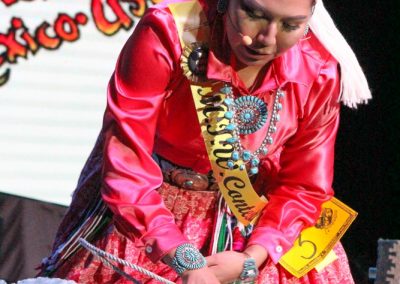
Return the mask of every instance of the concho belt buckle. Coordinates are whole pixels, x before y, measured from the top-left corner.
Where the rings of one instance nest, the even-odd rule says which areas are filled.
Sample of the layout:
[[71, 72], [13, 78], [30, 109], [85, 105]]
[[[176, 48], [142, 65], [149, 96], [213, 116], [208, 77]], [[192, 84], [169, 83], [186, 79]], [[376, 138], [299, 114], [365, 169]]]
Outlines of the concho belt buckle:
[[170, 175], [171, 179], [171, 182], [177, 185], [182, 188], [190, 190], [199, 191], [203, 191], [208, 190], [209, 184], [209, 182], [207, 176], [186, 170], [182, 169], [178, 169], [171, 171]]

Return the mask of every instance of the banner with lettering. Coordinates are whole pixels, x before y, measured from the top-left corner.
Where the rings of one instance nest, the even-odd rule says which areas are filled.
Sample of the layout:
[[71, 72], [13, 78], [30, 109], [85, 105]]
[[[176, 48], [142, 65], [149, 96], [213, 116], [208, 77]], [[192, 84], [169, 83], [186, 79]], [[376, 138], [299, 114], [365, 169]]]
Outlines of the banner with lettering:
[[80, 172], [100, 130], [106, 97], [106, 88], [120, 50], [146, 9], [161, 0], [0, 0], [0, 191], [61, 204], [68, 204]]

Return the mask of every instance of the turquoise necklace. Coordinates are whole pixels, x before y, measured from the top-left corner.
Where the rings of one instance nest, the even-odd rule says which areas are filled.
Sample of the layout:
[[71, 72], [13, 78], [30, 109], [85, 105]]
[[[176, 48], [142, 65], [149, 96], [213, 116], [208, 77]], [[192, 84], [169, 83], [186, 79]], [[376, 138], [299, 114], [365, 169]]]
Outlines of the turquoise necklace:
[[264, 126], [268, 118], [268, 109], [264, 101], [257, 97], [250, 95], [240, 97], [235, 99], [233, 94], [232, 87], [226, 84], [219, 91], [227, 96], [223, 103], [227, 106], [227, 110], [223, 116], [230, 122], [225, 129], [231, 133], [232, 137], [228, 138], [225, 142], [233, 146], [233, 150], [230, 161], [228, 160], [227, 165], [230, 169], [234, 168], [239, 160], [244, 162], [238, 167], [242, 170], [246, 169], [246, 165], [249, 165], [248, 174], [251, 176], [257, 174], [261, 156], [267, 155], [269, 146], [273, 143], [272, 134], [277, 131], [277, 123], [280, 119], [279, 111], [282, 110], [281, 98], [283, 98], [285, 94], [281, 89], [277, 89], [275, 94], [269, 126], [266, 135], [258, 149], [252, 152], [243, 147], [240, 140], [240, 135], [247, 135], [256, 132]]

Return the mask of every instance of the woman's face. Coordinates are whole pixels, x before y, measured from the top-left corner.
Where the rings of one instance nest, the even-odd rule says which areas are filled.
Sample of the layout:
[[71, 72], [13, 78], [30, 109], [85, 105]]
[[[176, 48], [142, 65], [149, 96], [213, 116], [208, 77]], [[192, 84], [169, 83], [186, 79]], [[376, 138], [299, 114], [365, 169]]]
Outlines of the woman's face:
[[[230, 0], [228, 9], [225, 20], [227, 36], [232, 49], [236, 57], [245, 66], [264, 65], [297, 43], [300, 38], [302, 38], [308, 21], [312, 14], [314, 0]], [[246, 45], [243, 40], [244, 35], [250, 37], [252, 40], [251, 44]]]

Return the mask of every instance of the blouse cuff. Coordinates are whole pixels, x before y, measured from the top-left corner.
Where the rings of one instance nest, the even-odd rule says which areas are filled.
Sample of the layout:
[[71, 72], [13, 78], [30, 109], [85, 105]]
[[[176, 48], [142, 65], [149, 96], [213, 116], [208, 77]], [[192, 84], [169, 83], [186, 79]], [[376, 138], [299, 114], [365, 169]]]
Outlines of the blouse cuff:
[[178, 246], [184, 243], [189, 243], [189, 241], [181, 232], [177, 226], [171, 224], [167, 226], [159, 227], [149, 232], [142, 236], [141, 240], [145, 247], [145, 252], [148, 258], [154, 263], [160, 260], [169, 252]]
[[282, 256], [288, 251], [292, 248], [295, 238], [291, 240], [286, 237], [284, 233], [276, 229], [268, 227], [261, 227], [255, 229], [252, 233], [250, 238], [248, 242], [247, 241], [247, 246], [255, 245], [259, 245], [264, 247], [267, 251], [269, 256], [276, 265]]

